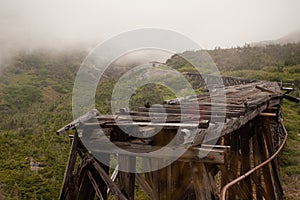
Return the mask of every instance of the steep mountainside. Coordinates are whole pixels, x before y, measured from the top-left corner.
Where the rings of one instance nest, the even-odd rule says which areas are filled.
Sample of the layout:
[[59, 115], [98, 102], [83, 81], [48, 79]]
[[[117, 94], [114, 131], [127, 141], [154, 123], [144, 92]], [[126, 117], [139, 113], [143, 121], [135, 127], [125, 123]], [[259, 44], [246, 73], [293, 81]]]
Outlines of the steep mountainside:
[[[61, 183], [67, 159], [69, 143], [67, 137], [59, 137], [55, 135], [56, 129], [72, 119], [71, 110], [71, 100], [70, 95], [74, 78], [77, 70], [86, 53], [77, 51], [67, 52], [51, 52], [43, 50], [29, 53], [23, 52], [17, 55], [6, 67], [1, 74], [0, 85], [0, 113], [2, 120], [0, 120], [0, 194], [6, 198], [2, 199], [53, 199], [57, 198]], [[41, 163], [41, 168], [34, 168], [30, 166], [30, 157], [36, 163]]]

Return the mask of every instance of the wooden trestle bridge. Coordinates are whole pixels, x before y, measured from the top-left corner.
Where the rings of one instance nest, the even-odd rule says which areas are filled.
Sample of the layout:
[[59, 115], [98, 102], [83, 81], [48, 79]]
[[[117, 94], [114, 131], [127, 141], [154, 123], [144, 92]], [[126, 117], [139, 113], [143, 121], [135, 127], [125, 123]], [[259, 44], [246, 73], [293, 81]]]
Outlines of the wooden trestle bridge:
[[[288, 95], [282, 93], [278, 83], [274, 82], [245, 80], [228, 77], [222, 77], [225, 86], [226, 102], [211, 101], [212, 95], [218, 96], [218, 92], [211, 94], [205, 93], [201, 95], [167, 101], [162, 105], [157, 105], [142, 107], [137, 111], [129, 111], [123, 109], [113, 115], [102, 115], [93, 110], [62, 128], [56, 133], [60, 134], [72, 129], [70, 154], [59, 199], [82, 200], [105, 199], [157, 199], [184, 200], [199, 199], [203, 200], [222, 199], [256, 199], [279, 200], [284, 198], [279, 173], [277, 156], [286, 141], [287, 134], [283, 125], [280, 110], [280, 101]], [[138, 166], [146, 167], [170, 158], [171, 154], [143, 157], [138, 161], [131, 153], [143, 153], [143, 155], [164, 147], [172, 141], [176, 143], [177, 147], [185, 148], [185, 152], [173, 162], [162, 168], [141, 173], [118, 170], [125, 167], [132, 169]], [[97, 145], [104, 137], [119, 148], [124, 149], [123, 154], [105, 145]], [[186, 74], [190, 78], [199, 79], [200, 88], [206, 80], [215, 77]], [[115, 169], [111, 169], [100, 160], [115, 163]], [[154, 135], [147, 133], [159, 126], [159, 131]], [[105, 132], [105, 136], [100, 136], [96, 133], [100, 128]], [[224, 125], [218, 135], [216, 131], [220, 124]], [[124, 127], [134, 133], [132, 136], [127, 134]], [[94, 145], [92, 150], [86, 146]], [[293, 88], [287, 88], [287, 93]], [[143, 138], [138, 138], [141, 134]], [[142, 193], [145, 197], [140, 197]]]

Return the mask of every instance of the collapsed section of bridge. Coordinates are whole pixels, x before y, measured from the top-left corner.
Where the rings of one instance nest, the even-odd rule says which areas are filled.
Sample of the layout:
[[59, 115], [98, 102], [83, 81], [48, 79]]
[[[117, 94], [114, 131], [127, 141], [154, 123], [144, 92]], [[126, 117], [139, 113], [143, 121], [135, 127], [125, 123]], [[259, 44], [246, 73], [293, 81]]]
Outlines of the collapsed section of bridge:
[[[71, 140], [71, 148], [59, 199], [80, 199], [84, 200], [103, 199], [138, 199], [137, 190], [149, 199], [170, 199], [174, 200], [191, 199], [266, 199], [278, 200], [284, 198], [279, 173], [277, 156], [286, 141], [287, 134], [282, 122], [280, 107], [280, 103], [284, 97], [293, 98], [283, 93], [278, 83], [265, 81], [253, 81], [227, 77], [222, 77], [225, 88], [224, 93], [218, 93], [218, 89], [199, 95], [169, 100], [161, 105], [148, 105], [141, 107], [136, 111], [129, 111], [125, 108], [112, 115], [102, 115], [95, 109], [60, 129], [57, 133], [61, 134], [69, 130], [74, 130], [70, 136]], [[199, 79], [199, 87], [204, 85], [204, 79], [211, 79], [215, 77], [186, 74], [190, 78]], [[214, 99], [218, 99], [218, 95], [225, 96], [225, 101], [211, 100], [214, 94]], [[169, 160], [173, 160], [167, 165], [162, 167], [154, 168]], [[110, 169], [109, 164], [113, 165], [115, 169]], [[142, 173], [136, 173], [140, 168]], [[286, 88], [287, 92], [293, 89]]]

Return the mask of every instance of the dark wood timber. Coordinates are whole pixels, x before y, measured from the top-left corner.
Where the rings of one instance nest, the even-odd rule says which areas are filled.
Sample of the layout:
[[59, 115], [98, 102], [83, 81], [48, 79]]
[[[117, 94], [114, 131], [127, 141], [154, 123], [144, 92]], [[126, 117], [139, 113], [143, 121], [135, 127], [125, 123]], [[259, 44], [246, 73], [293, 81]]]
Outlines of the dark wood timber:
[[[56, 133], [60, 135], [68, 131], [75, 130], [72, 137], [69, 157], [59, 198], [61, 200], [106, 200], [110, 199], [127, 200], [141, 199], [162, 200], [218, 200], [222, 189], [228, 184], [232, 186], [224, 194], [228, 200], [248, 199], [265, 200], [283, 200], [284, 195], [278, 171], [278, 161], [274, 159], [262, 168], [255, 168], [269, 158], [278, 150], [282, 148], [280, 136], [284, 134], [285, 130], [281, 122], [280, 103], [287, 94], [282, 94], [279, 86], [276, 82], [245, 80], [237, 78], [206, 75], [201, 76], [193, 73], [184, 73], [187, 79], [197, 82], [199, 88], [206, 92], [199, 95], [190, 96], [167, 100], [161, 105], [150, 103], [134, 112], [124, 107], [117, 112], [110, 115], [101, 114], [95, 109], [59, 129]], [[167, 166], [156, 168], [160, 164], [172, 160]], [[253, 169], [257, 169], [253, 174], [243, 176]], [[245, 178], [233, 185], [233, 180], [239, 180]], [[162, 153], [152, 154], [163, 149]], [[143, 169], [142, 173], [133, 173]], [[114, 166], [112, 170], [109, 165]]]

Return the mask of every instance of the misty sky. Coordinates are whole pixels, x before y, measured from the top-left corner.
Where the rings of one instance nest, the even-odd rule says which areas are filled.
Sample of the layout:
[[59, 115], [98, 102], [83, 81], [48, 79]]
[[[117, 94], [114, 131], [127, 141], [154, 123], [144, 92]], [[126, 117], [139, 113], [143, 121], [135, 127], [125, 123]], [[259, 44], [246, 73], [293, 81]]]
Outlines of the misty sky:
[[96, 0], [0, 0], [0, 48], [16, 48], [25, 46], [30, 48], [52, 46], [70, 45], [89, 42], [91, 44], [96, 44], [117, 34], [129, 30], [146, 27], [163, 28], [174, 30], [186, 35], [196, 41], [204, 48], [214, 48], [215, 46], [230, 47], [258, 41], [277, 39], [292, 32], [300, 29], [300, 0], [198, 0], [188, 0], [184, 1], [168, 0], [124, 0], [120, 1], [112, 0], [106, 1]]

